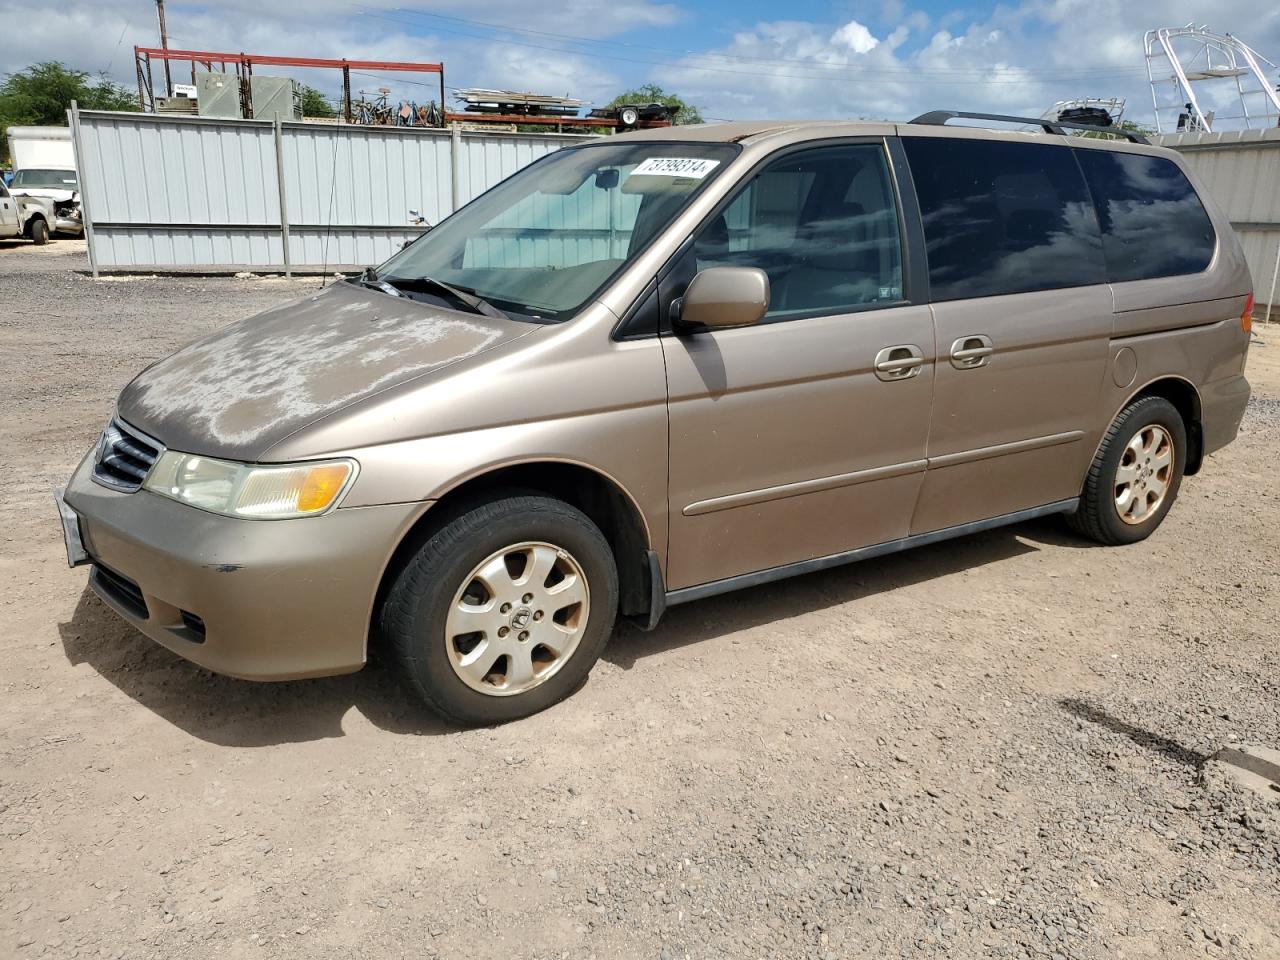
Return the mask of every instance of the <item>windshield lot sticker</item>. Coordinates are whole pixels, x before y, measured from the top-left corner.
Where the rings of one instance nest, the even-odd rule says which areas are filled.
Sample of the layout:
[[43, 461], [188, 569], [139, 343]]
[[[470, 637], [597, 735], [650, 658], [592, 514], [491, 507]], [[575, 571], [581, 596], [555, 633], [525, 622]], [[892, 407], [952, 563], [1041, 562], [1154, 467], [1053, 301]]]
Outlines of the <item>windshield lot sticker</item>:
[[631, 176], [649, 175], [700, 179], [705, 178], [721, 161], [712, 159], [661, 157], [652, 157], [644, 160], [633, 170]]

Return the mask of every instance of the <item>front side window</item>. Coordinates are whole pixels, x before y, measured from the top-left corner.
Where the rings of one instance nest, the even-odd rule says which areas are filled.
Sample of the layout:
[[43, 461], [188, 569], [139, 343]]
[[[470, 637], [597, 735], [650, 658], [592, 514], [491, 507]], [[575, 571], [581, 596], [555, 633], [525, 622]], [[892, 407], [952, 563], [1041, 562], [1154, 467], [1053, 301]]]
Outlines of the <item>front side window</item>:
[[1194, 188], [1176, 164], [1165, 158], [1103, 150], [1081, 149], [1076, 151], [1094, 199], [1102, 232], [1108, 279], [1114, 282], [1192, 274], [1206, 269], [1217, 245], [1214, 228]]
[[932, 300], [944, 301], [1104, 283], [1102, 247], [1097, 221], [1083, 177], [1070, 148], [1055, 145], [955, 138], [905, 137], [903, 141], [920, 204], [925, 235]]
[[623, 266], [641, 252], [706, 186], [719, 176], [740, 150], [735, 144], [639, 141], [587, 146], [559, 151], [525, 168], [469, 204], [385, 263], [378, 272], [387, 282], [435, 279], [481, 297], [507, 312], [546, 321], [565, 320], [587, 303]]
[[694, 242], [697, 269], [713, 266], [759, 267], [770, 277], [769, 318], [847, 311], [902, 300], [902, 257], [897, 208], [883, 147], [878, 144], [849, 144], [796, 151], [771, 163], [749, 181], [723, 211], [706, 222]]

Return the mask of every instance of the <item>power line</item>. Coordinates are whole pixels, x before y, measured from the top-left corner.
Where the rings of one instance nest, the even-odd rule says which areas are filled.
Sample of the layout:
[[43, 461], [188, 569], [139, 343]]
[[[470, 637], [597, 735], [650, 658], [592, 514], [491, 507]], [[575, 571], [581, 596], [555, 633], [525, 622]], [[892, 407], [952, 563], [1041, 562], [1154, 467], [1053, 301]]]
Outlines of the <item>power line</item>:
[[132, 17], [126, 19], [125, 25], [122, 29], [116, 45], [105, 67], [102, 72], [104, 74], [109, 74], [115, 58], [126, 34], [132, 24]]

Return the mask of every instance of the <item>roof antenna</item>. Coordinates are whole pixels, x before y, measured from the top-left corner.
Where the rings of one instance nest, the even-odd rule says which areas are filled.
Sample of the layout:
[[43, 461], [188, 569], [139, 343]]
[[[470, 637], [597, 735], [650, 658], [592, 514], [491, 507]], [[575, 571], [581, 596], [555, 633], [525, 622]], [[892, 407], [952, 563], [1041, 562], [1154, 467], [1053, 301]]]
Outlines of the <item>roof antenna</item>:
[[333, 224], [336, 195], [337, 166], [341, 125], [334, 125], [334, 147], [332, 159], [332, 171], [328, 214], [326, 219], [325, 232], [322, 244], [322, 270], [320, 288], [325, 288], [328, 275], [328, 247]]

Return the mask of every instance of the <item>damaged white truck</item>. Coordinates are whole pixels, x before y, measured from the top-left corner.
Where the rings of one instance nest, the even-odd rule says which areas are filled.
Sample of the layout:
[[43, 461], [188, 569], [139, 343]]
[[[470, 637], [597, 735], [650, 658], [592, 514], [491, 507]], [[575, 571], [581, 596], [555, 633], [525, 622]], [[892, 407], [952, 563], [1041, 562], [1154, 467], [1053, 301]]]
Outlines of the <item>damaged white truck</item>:
[[49, 229], [60, 234], [80, 236], [84, 233], [78, 177], [69, 128], [48, 126], [15, 126], [8, 129], [8, 146], [15, 170], [8, 189], [12, 196], [39, 200], [48, 208], [46, 218]]
[[48, 243], [55, 214], [53, 202], [45, 198], [11, 194], [4, 184], [0, 182], [0, 239], [29, 238], [36, 246]]

